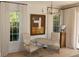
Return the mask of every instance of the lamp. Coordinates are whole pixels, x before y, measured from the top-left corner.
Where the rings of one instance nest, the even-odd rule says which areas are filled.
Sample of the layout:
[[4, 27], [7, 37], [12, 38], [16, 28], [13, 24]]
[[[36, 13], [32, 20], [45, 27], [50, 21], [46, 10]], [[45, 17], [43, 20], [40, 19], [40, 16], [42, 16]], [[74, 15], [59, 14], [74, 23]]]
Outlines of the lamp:
[[62, 25], [61, 28], [61, 32], [63, 32], [65, 30], [66, 26], [67, 25]]
[[[50, 7], [47, 7], [47, 13], [52, 15], [53, 14], [59, 13], [60, 9], [59, 11], [59, 8], [57, 8], [53, 7], [53, 4], [51, 0], [51, 4]], [[56, 10], [58, 11], [55, 11]]]

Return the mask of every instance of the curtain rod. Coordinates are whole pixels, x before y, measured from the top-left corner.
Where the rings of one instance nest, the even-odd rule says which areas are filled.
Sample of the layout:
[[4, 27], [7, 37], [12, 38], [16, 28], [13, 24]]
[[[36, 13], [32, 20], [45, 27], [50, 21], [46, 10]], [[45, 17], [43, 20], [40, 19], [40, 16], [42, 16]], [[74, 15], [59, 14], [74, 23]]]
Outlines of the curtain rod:
[[18, 4], [22, 5], [26, 5], [28, 4], [22, 3], [13, 2], [7, 1], [0, 1], [1, 2], [9, 3]]

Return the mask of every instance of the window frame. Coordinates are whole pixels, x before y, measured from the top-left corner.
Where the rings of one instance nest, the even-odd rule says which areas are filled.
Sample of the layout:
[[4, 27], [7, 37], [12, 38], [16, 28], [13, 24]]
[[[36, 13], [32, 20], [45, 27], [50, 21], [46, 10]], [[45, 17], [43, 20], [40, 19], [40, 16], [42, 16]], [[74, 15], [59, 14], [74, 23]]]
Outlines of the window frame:
[[60, 14], [56, 14], [54, 15], [53, 16], [53, 32], [60, 32]]

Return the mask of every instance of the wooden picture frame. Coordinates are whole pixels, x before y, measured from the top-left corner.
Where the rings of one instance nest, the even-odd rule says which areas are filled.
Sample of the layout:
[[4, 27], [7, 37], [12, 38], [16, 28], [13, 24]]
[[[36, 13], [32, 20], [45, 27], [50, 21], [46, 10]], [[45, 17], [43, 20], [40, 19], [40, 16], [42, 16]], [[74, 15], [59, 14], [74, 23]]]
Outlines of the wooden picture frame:
[[30, 17], [30, 28], [31, 26], [30, 30], [30, 34], [33, 35], [41, 35], [45, 34], [45, 15], [33, 14], [31, 14]]

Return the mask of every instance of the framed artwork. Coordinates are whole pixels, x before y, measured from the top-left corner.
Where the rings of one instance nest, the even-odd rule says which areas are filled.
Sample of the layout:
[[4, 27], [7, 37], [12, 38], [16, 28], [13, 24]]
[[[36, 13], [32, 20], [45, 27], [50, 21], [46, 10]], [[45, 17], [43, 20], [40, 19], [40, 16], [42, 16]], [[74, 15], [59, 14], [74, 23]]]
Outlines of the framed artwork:
[[31, 26], [30, 24], [31, 30], [30, 29], [31, 35], [40, 35], [45, 34], [45, 15], [33, 14], [31, 14], [30, 19], [31, 19], [30, 22]]

